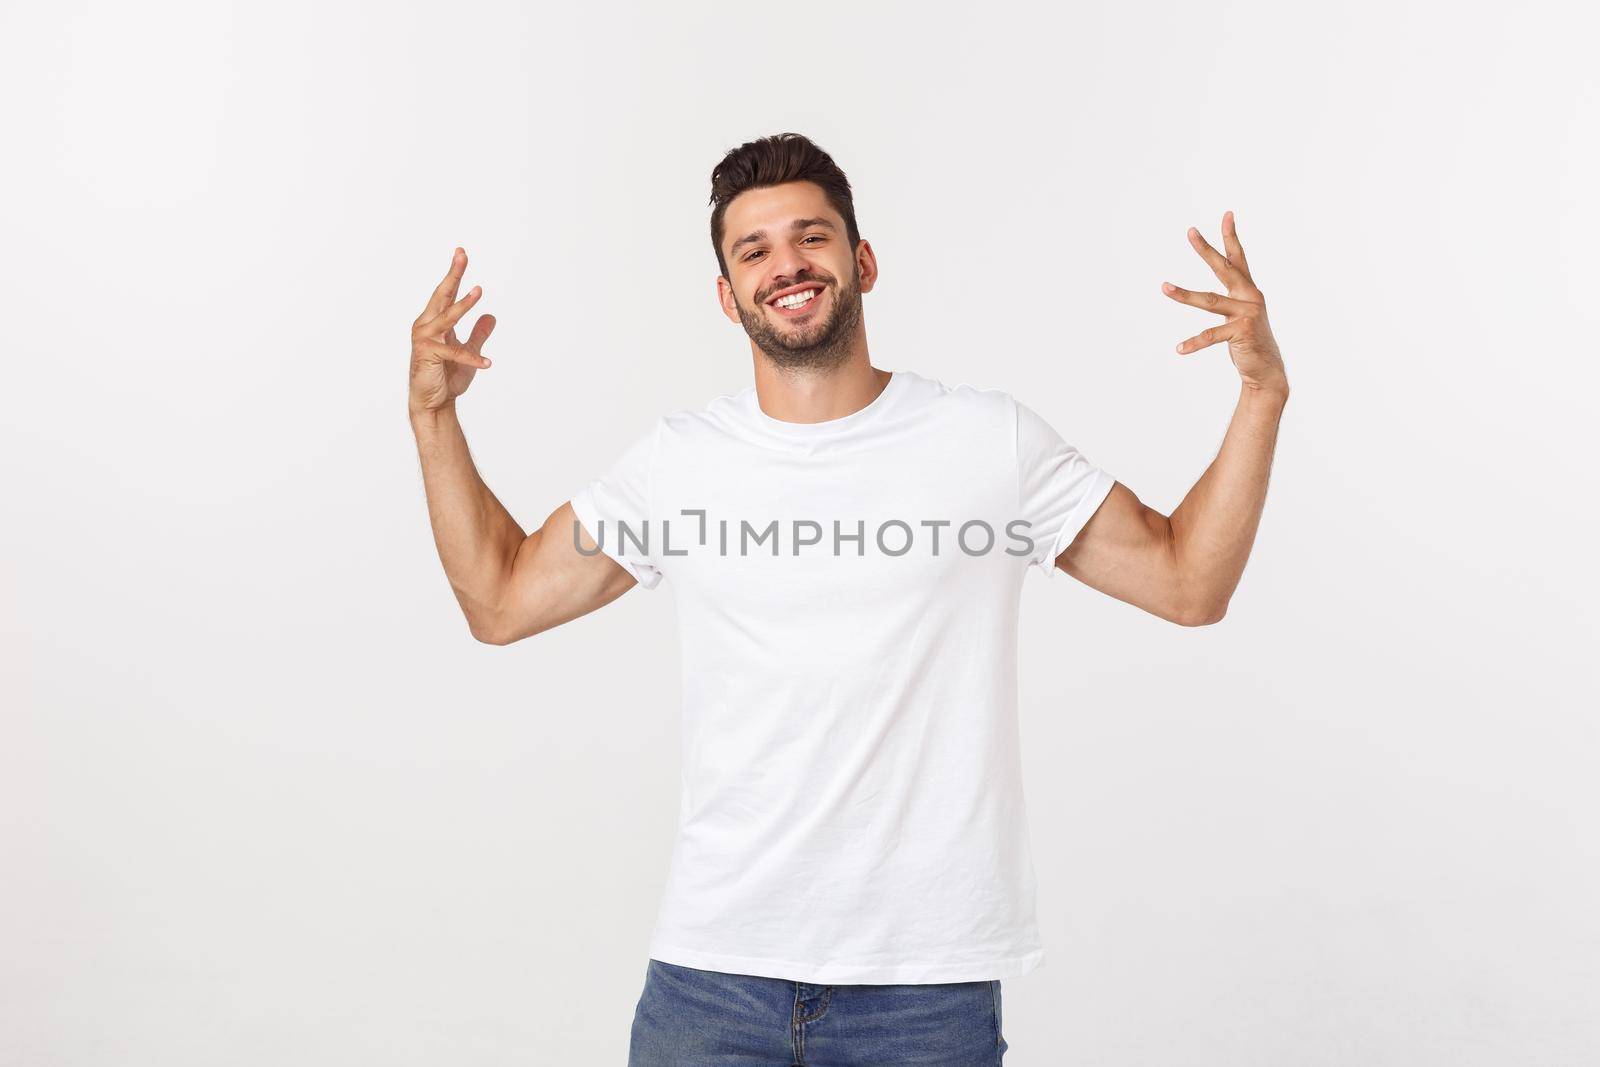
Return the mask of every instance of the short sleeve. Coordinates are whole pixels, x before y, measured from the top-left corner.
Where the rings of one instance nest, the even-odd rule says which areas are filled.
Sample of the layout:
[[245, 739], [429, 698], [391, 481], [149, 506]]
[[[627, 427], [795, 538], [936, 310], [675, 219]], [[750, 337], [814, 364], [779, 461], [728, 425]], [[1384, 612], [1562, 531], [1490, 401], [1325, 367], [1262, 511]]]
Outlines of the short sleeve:
[[1098, 509], [1116, 481], [1068, 443], [1042, 417], [1021, 402], [1013, 400], [1016, 416], [1015, 437], [1019, 487], [1019, 518], [1029, 521], [1028, 533], [1035, 545], [1029, 564], [1042, 566], [1051, 577], [1061, 573], [1053, 564]]
[[655, 524], [650, 520], [654, 470], [660, 426], [659, 421], [656, 426], [629, 445], [605, 472], [572, 495], [571, 503], [577, 518], [602, 551], [625, 569], [646, 589], [653, 589], [662, 578], [652, 538]]

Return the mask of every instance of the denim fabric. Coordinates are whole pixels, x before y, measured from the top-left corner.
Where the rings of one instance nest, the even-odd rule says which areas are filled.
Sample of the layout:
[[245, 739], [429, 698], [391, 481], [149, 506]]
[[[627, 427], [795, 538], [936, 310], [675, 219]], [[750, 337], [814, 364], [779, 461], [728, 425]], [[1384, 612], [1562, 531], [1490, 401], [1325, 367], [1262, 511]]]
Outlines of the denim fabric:
[[997, 1067], [1008, 1046], [1001, 1032], [1001, 984], [999, 980], [899, 985], [865, 984], [816, 985], [781, 979], [697, 969], [650, 959], [633, 1023], [628, 1067], [920, 1067]]

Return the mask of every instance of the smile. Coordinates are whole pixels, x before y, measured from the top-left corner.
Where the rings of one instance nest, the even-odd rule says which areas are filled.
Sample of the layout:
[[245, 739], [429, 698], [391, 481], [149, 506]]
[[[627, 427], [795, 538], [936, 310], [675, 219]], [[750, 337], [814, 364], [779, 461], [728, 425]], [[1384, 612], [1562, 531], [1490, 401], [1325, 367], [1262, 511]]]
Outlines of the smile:
[[768, 301], [768, 306], [773, 308], [781, 315], [787, 317], [800, 315], [808, 312], [822, 292], [820, 284], [791, 290], [778, 297]]

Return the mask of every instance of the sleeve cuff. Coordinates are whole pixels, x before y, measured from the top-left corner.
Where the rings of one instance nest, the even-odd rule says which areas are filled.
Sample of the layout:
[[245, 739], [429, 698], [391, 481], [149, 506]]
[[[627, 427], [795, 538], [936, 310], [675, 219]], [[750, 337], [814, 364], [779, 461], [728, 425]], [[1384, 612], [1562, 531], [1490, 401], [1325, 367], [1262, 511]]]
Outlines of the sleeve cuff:
[[1048, 555], [1040, 564], [1051, 578], [1071, 577], [1055, 565], [1061, 553], [1065, 551], [1102, 504], [1116, 482], [1115, 478], [1103, 470], [1097, 470], [1094, 482], [1064, 523]]
[[662, 577], [661, 572], [634, 559], [618, 555], [615, 526], [609, 539], [603, 542], [598, 533], [600, 529], [598, 512], [594, 505], [590, 488], [586, 487], [571, 495], [570, 502], [576, 516], [590, 536], [596, 542], [603, 553], [621, 566], [645, 589], [654, 589]]

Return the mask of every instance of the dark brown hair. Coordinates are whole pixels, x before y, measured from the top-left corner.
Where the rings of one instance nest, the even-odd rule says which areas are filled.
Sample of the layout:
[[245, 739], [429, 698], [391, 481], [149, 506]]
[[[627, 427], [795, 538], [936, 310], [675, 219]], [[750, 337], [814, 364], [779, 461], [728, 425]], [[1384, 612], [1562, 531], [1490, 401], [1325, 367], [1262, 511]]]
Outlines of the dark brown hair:
[[811, 181], [822, 189], [829, 204], [844, 220], [852, 251], [860, 241], [849, 181], [829, 154], [805, 136], [790, 132], [759, 138], [729, 151], [712, 171], [710, 203], [714, 206], [710, 222], [711, 236], [719, 267], [724, 277], [729, 276], [721, 245], [724, 234], [724, 218], [728, 204], [739, 194], [748, 190], [796, 181]]

